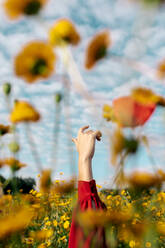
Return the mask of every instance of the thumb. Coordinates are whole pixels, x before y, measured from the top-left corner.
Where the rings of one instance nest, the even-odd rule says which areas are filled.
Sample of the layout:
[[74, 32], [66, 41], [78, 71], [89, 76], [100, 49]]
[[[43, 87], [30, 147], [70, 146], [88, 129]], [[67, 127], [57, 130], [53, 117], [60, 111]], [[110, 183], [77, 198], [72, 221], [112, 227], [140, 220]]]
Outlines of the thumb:
[[94, 132], [94, 134], [97, 140], [100, 141], [102, 136], [102, 133], [98, 130]]
[[76, 138], [72, 138], [72, 142], [74, 142], [77, 146], [77, 139]]

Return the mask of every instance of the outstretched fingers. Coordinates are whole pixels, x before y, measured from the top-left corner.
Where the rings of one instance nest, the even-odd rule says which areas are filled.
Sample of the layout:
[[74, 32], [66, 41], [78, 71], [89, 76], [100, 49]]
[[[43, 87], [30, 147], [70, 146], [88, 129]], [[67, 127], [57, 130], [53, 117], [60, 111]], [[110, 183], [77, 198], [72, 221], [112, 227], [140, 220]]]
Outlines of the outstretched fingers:
[[88, 127], [89, 129], [89, 125], [87, 125], [79, 129], [78, 134], [80, 134], [84, 132], [84, 129], [85, 131]]

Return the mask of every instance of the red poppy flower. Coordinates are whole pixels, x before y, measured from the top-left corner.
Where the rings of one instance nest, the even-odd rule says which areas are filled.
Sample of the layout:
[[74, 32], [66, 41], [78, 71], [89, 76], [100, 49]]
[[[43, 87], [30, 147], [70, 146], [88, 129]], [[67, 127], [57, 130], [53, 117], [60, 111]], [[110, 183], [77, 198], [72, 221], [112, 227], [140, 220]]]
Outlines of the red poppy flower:
[[156, 105], [155, 103], [143, 104], [136, 101], [131, 97], [129, 96], [124, 96], [126, 97], [121, 97], [113, 101], [113, 114], [117, 122], [123, 127], [135, 127], [140, 125], [144, 125], [149, 118], [150, 118], [156, 107]]

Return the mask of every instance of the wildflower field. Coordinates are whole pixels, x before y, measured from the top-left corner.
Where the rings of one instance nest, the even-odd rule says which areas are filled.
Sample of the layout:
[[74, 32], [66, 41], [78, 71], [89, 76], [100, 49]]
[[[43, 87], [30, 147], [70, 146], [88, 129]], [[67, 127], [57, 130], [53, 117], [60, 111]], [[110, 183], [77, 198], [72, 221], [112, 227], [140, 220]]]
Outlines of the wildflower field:
[[[165, 34], [164, 30], [165, 12], [165, 0], [113, 0], [94, 3], [81, 0], [79, 3], [73, 0], [69, 3], [65, 1], [45, 0], [2, 0], [0, 4], [0, 53], [0, 73], [1, 77], [0, 82], [0, 248], [63, 248], [68, 247], [68, 241], [73, 211], [77, 205], [77, 179], [74, 148], [71, 139], [83, 122], [90, 121], [100, 130], [97, 141], [103, 140], [104, 146], [97, 157], [96, 161], [98, 174], [105, 175], [109, 174], [108, 183], [97, 185], [99, 197], [106, 204], [107, 210], [89, 210], [82, 212], [76, 212], [75, 223], [79, 226], [87, 237], [93, 228], [104, 227], [108, 248], [165, 248], [165, 192], [164, 188], [165, 178], [165, 108]], [[91, 247], [100, 248], [97, 235], [93, 240]], [[100, 160], [104, 161], [106, 153], [109, 171], [104, 165], [100, 165]], [[62, 136], [64, 128], [67, 135], [66, 139]], [[84, 57], [83, 62], [78, 59], [82, 53]], [[68, 177], [63, 179], [65, 170]], [[78, 248], [82, 247], [81, 243]]]

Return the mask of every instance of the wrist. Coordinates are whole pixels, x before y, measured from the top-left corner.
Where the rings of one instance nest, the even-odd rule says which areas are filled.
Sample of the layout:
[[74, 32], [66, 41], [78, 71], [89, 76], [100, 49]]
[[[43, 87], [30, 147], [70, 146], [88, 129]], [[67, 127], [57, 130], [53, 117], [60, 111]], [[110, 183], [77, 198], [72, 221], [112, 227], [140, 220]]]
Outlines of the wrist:
[[78, 166], [79, 164], [78, 168], [79, 166], [79, 180], [88, 181], [92, 180], [93, 179], [92, 170], [92, 159], [88, 158], [85, 158], [79, 157], [79, 161]]
[[92, 158], [87, 157], [83, 156], [80, 155], [79, 158], [79, 162], [84, 163], [91, 163], [92, 162]]

